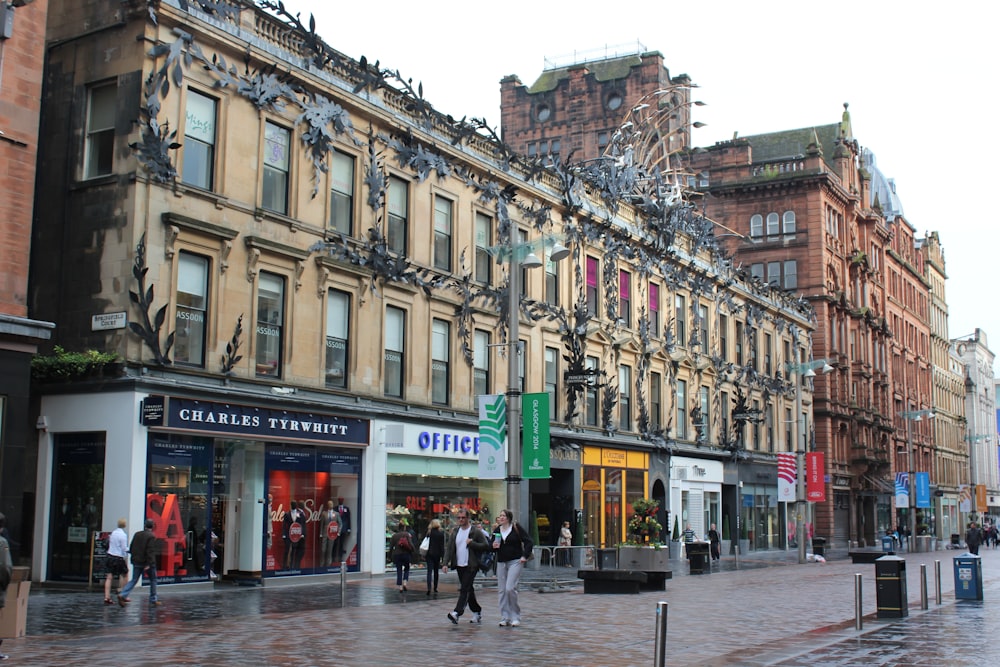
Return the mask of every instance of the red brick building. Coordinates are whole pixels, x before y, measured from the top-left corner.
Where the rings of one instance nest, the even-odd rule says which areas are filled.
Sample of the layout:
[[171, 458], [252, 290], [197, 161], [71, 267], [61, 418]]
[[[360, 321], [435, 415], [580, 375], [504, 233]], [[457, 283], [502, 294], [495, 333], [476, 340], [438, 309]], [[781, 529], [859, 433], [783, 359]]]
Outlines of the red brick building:
[[30, 380], [30, 360], [39, 342], [49, 338], [52, 324], [30, 320], [27, 301], [29, 260], [42, 78], [47, 0], [38, 0], [29, 4], [21, 0], [0, 2], [0, 189], [4, 193], [0, 200], [0, 448], [0, 506], [6, 515], [12, 539], [12, 549], [17, 557], [23, 526], [21, 512], [30, 490], [25, 484], [25, 470], [33, 468], [34, 429], [27, 422]]

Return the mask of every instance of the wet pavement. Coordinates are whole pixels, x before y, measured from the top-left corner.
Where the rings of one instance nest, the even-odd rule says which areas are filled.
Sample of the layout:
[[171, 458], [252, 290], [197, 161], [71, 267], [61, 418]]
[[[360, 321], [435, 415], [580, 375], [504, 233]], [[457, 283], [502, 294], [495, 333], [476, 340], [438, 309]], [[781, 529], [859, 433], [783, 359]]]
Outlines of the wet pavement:
[[[524, 624], [519, 628], [497, 628], [495, 579], [482, 580], [483, 625], [469, 623], [469, 612], [454, 626], [446, 618], [458, 595], [455, 574], [442, 575], [438, 598], [428, 597], [421, 570], [414, 571], [407, 593], [399, 593], [392, 576], [351, 576], [342, 588], [339, 577], [305, 583], [269, 581], [265, 587], [244, 587], [222, 583], [207, 591], [160, 586], [161, 607], [149, 606], [145, 589], [136, 591], [128, 607], [104, 606], [102, 590], [90, 593], [46, 588], [32, 591], [28, 606], [27, 638], [5, 640], [1, 650], [11, 656], [11, 664], [252, 665], [509, 665], [652, 665], [654, 658], [657, 602], [667, 601], [667, 665], [962, 665], [994, 664], [989, 647], [1000, 631], [1000, 550], [983, 549], [984, 602], [955, 601], [952, 558], [961, 552], [951, 551], [903, 555], [907, 562], [908, 618], [876, 619], [875, 565], [850, 563], [845, 553], [832, 552], [827, 563], [798, 564], [795, 552], [757, 553], [741, 558], [738, 568], [732, 555], [715, 564], [711, 574], [689, 575], [686, 561], [673, 560], [674, 576], [663, 591], [621, 595], [584, 595], [574, 569], [544, 566], [527, 571], [520, 590]], [[863, 630], [855, 630], [855, 573], [862, 574]], [[920, 563], [926, 563], [929, 610], [920, 609]], [[934, 560], [941, 561], [942, 605], [935, 604]]]

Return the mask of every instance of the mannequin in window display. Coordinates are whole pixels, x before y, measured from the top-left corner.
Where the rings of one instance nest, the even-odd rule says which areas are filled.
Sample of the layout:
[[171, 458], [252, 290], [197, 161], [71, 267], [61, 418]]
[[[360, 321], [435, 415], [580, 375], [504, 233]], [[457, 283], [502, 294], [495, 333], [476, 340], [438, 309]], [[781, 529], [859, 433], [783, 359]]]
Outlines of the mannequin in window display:
[[334, 550], [335, 557], [338, 562], [342, 562], [344, 558], [345, 549], [348, 538], [351, 532], [351, 516], [349, 508], [346, 505], [343, 497], [339, 497], [336, 510], [340, 518], [340, 532]]
[[297, 569], [301, 569], [306, 547], [306, 538], [307, 534], [306, 530], [308, 518], [306, 502], [301, 500], [298, 503], [298, 512], [296, 520], [301, 525], [301, 539], [293, 543], [293, 567]]
[[289, 510], [285, 512], [282, 521], [282, 539], [284, 543], [284, 548], [283, 565], [286, 570], [292, 567], [294, 548], [292, 540], [290, 536], [290, 529], [298, 513], [297, 507], [298, 505], [296, 501], [291, 501]]
[[334, 560], [334, 549], [340, 534], [340, 529], [341, 521], [340, 516], [335, 509], [333, 500], [329, 500], [326, 505], [320, 516], [320, 542], [321, 546], [320, 555], [320, 567], [327, 567], [333, 564]]

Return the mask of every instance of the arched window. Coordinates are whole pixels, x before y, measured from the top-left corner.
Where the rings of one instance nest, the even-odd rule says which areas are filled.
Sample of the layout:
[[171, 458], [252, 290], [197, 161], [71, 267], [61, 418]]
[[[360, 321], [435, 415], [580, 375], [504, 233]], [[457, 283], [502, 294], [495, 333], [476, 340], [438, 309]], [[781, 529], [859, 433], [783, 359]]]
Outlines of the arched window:
[[779, 234], [779, 218], [777, 213], [772, 212], [767, 215], [767, 236], [775, 236]]
[[759, 237], [763, 235], [763, 217], [759, 214], [755, 214], [751, 217], [750, 224], [750, 237]]
[[794, 212], [789, 210], [783, 213], [783, 223], [782, 234], [794, 234], [796, 230], [795, 227], [795, 216]]

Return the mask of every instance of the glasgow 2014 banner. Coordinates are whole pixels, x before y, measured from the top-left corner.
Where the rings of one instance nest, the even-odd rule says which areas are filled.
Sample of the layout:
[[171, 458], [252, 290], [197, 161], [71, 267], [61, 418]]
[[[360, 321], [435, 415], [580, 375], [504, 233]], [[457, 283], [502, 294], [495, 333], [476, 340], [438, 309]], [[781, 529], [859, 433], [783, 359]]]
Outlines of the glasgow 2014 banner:
[[777, 453], [777, 478], [778, 502], [796, 502], [797, 465], [794, 453]]
[[550, 434], [549, 411], [549, 393], [544, 393], [522, 394], [522, 408], [523, 440], [522, 445], [523, 467], [523, 478], [528, 479], [546, 479], [550, 477]]
[[479, 462], [478, 473], [480, 479], [504, 479], [506, 475], [505, 467], [504, 444], [507, 435], [506, 412], [506, 400], [503, 394], [483, 395], [478, 396], [479, 418]]

